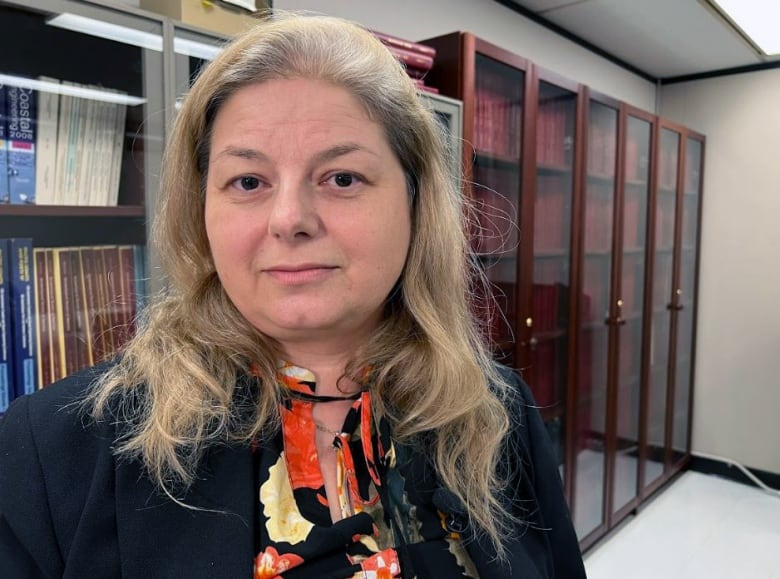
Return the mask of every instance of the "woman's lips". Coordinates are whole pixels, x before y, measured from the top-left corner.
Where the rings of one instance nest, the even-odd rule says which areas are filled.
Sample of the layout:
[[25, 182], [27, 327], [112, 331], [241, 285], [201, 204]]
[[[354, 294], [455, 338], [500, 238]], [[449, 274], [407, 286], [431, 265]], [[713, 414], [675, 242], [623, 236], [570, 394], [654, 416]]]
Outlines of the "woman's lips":
[[305, 265], [287, 266], [274, 266], [266, 269], [263, 271], [278, 283], [285, 285], [301, 285], [309, 283], [321, 281], [333, 274], [338, 268], [334, 266], [330, 266], [318, 264], [303, 264]]

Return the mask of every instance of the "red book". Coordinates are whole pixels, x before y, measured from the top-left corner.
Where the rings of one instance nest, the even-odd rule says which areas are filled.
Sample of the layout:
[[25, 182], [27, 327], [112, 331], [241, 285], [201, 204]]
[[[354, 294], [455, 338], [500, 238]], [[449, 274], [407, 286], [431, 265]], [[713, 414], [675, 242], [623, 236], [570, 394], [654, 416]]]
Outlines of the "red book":
[[74, 321], [74, 302], [72, 296], [71, 249], [54, 249], [55, 271], [59, 272], [55, 281], [57, 310], [57, 317], [62, 333], [60, 337], [60, 351], [62, 372], [63, 376], [71, 375], [77, 368], [77, 336]]
[[48, 324], [50, 334], [49, 343], [51, 378], [52, 382], [59, 380], [65, 376], [61, 363], [61, 358], [59, 352], [59, 346], [62, 339], [60, 332], [57, 318], [56, 285], [54, 258], [54, 253], [52, 249], [47, 249], [45, 253], [46, 267], [46, 284], [47, 310], [49, 323]]
[[385, 33], [373, 30], [368, 30], [385, 45], [404, 49], [426, 55], [432, 58], [436, 56], [436, 50], [432, 47], [419, 43], [417, 43], [407, 40]]
[[403, 48], [392, 46], [388, 46], [388, 50], [409, 69], [415, 69], [423, 71], [428, 71], [433, 67], [434, 61], [432, 56], [414, 52]]
[[43, 248], [34, 248], [36, 292], [35, 296], [36, 302], [36, 315], [38, 346], [38, 389], [53, 383], [51, 355], [51, 339], [49, 326], [50, 322], [48, 307], [47, 272], [46, 252], [51, 251]]
[[84, 280], [86, 310], [85, 321], [87, 330], [91, 339], [89, 343], [90, 347], [90, 356], [94, 364], [102, 361], [107, 351], [104, 337], [105, 325], [100, 304], [98, 275], [96, 270], [97, 266], [96, 249], [84, 246], [81, 250], [82, 269]]
[[121, 294], [119, 300], [120, 309], [122, 324], [119, 347], [121, 347], [132, 337], [135, 332], [136, 304], [135, 287], [135, 264], [132, 246], [120, 246], [118, 249], [119, 255], [120, 277]]
[[93, 362], [90, 357], [89, 334], [86, 322], [86, 301], [84, 291], [84, 284], [81, 260], [81, 255], [79, 250], [75, 249], [70, 252], [71, 264], [70, 268], [71, 272], [71, 280], [73, 304], [73, 316], [74, 330], [76, 338], [76, 370], [91, 366]]

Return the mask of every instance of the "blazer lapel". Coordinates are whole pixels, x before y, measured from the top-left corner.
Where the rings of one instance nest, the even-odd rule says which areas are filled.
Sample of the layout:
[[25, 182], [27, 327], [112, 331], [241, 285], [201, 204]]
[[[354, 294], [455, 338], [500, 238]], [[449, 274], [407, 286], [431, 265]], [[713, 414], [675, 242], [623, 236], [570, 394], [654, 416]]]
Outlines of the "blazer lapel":
[[211, 449], [199, 472], [199, 477], [182, 500], [185, 504], [202, 510], [191, 509], [179, 505], [157, 490], [135, 462], [119, 464], [116, 469], [116, 508], [122, 576], [131, 579], [147, 579], [151, 577], [236, 578], [253, 576], [254, 523], [257, 503], [252, 455], [248, 448], [223, 448]]

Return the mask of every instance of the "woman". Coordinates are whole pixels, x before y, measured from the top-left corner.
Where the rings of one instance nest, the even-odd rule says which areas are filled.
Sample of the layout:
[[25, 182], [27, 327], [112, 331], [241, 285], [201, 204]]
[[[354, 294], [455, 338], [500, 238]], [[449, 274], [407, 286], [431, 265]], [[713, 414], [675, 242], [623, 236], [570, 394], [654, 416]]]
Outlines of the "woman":
[[155, 240], [172, 288], [149, 309], [145, 323], [120, 358], [15, 402], [0, 426], [0, 565], [14, 577], [250, 577], [384, 577], [584, 577], [580, 555], [543, 428], [527, 390], [512, 373], [493, 364], [468, 303], [472, 275], [462, 211], [433, 115], [422, 106], [402, 68], [375, 38], [357, 26], [333, 18], [290, 16], [263, 23], [233, 42], [200, 75], [179, 114], [166, 156]]

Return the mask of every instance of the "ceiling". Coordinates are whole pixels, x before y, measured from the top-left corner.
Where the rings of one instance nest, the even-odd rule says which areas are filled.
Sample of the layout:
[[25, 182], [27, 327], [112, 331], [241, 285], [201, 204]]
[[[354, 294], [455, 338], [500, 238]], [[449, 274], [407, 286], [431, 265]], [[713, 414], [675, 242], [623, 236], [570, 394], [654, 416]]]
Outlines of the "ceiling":
[[766, 68], [780, 66], [780, 57], [767, 57], [762, 55], [705, 0], [497, 0], [502, 4], [560, 32], [652, 80], [683, 80], [678, 77], [709, 76], [720, 71], [745, 67]]

